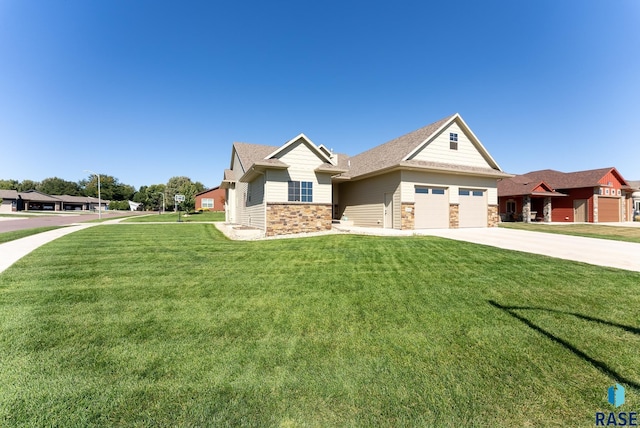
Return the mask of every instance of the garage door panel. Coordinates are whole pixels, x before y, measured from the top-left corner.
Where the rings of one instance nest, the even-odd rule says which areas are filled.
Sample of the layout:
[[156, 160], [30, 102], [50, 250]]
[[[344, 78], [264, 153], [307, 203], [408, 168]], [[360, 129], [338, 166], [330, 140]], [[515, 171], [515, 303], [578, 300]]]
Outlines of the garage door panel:
[[443, 188], [425, 187], [417, 187], [415, 195], [415, 222], [414, 229], [439, 228], [449, 228], [449, 198], [447, 193], [447, 189]]
[[487, 227], [487, 205], [486, 192], [482, 190], [466, 189], [459, 189], [459, 228], [470, 227]]
[[617, 198], [607, 198], [599, 197], [598, 200], [598, 222], [620, 222], [620, 200]]

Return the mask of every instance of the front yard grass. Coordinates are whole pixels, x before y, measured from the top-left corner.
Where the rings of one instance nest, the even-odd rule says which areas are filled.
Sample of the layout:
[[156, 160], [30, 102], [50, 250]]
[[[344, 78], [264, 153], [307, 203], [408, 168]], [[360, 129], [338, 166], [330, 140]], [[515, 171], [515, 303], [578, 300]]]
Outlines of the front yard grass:
[[640, 274], [430, 237], [387, 238], [338, 234], [305, 239], [240, 242], [227, 241], [211, 224], [141, 225], [96, 226], [62, 237], [27, 256], [0, 275], [0, 426], [328, 426], [593, 426], [595, 412], [614, 410], [607, 402], [607, 388], [618, 381], [627, 387], [625, 410], [640, 408]]
[[47, 227], [42, 227], [13, 231], [0, 233], [0, 244], [22, 238], [51, 230], [54, 230], [65, 226], [45, 226]]
[[594, 224], [580, 224], [554, 225], [531, 223], [500, 223], [500, 227], [541, 232], [571, 235], [623, 241], [640, 243], [640, 227], [609, 226]]
[[181, 222], [189, 223], [198, 222], [219, 222], [225, 220], [225, 212], [207, 212], [186, 214], [182, 211], [180, 214], [171, 212], [160, 214], [151, 214], [138, 217], [134, 217], [126, 220], [126, 222], [164, 222], [168, 223], [177, 222], [179, 218]]

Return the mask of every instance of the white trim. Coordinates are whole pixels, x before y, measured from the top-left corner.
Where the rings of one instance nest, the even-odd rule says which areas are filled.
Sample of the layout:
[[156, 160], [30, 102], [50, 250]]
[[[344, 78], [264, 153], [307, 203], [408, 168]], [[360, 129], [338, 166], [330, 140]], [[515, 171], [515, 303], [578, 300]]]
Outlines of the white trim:
[[264, 159], [268, 159], [273, 158], [284, 150], [298, 141], [302, 139], [309, 145], [312, 150], [316, 152], [321, 158], [325, 160], [332, 165], [336, 165], [334, 161], [326, 155], [324, 151], [317, 146], [307, 137], [306, 137], [303, 132], [281, 146], [276, 150], [272, 153], [265, 157]]

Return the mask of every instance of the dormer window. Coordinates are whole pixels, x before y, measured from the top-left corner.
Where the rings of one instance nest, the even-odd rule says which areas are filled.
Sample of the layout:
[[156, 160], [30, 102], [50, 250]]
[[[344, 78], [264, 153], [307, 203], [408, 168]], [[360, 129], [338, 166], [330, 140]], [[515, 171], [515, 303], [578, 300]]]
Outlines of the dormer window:
[[450, 149], [453, 150], [457, 150], [458, 148], [458, 134], [456, 133], [450, 133]]

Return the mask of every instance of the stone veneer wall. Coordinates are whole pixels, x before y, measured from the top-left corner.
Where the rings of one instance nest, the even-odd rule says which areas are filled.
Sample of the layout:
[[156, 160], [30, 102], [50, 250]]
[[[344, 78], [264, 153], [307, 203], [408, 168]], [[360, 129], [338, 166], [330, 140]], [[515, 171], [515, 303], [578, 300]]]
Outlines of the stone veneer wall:
[[449, 211], [449, 228], [450, 228], [454, 229], [459, 228], [459, 205], [457, 204], [450, 204]]
[[326, 231], [331, 230], [332, 224], [332, 209], [331, 204], [291, 203], [267, 203], [266, 212], [266, 236], [273, 236], [298, 233]]
[[403, 202], [401, 205], [401, 230], [411, 230], [415, 228], [415, 207], [413, 202]]
[[500, 220], [499, 215], [499, 209], [498, 205], [488, 205], [487, 217], [488, 221], [488, 227], [497, 227], [499, 223]]

